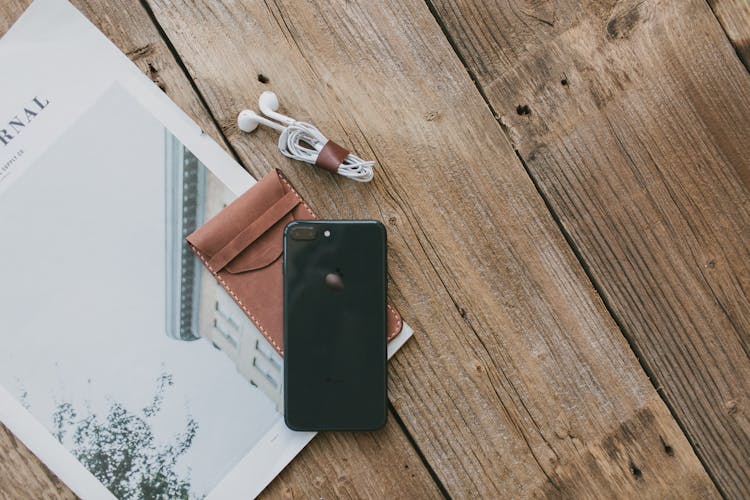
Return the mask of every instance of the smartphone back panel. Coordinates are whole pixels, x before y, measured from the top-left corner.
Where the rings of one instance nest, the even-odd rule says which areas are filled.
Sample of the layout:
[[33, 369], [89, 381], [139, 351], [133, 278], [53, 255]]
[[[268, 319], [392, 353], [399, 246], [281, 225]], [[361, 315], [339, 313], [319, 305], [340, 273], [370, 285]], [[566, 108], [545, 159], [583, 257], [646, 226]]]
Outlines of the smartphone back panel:
[[369, 430], [383, 427], [386, 417], [386, 233], [382, 224], [376, 221], [294, 221], [286, 227], [284, 235], [284, 383], [285, 417], [288, 427], [297, 430]]

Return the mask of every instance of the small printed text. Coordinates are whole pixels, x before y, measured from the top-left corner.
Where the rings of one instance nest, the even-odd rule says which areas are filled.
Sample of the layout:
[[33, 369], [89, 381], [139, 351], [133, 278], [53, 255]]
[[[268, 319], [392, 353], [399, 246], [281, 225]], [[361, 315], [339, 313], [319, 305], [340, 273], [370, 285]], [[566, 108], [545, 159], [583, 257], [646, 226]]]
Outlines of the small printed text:
[[0, 165], [0, 183], [8, 175], [13, 164], [17, 162], [24, 154], [24, 149], [20, 149], [12, 155]]

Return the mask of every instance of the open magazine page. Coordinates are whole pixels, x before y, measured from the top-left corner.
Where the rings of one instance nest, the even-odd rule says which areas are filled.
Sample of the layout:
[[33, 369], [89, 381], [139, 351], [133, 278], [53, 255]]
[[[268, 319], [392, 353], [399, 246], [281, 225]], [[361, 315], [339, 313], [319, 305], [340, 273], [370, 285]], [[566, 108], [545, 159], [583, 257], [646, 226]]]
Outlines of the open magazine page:
[[[0, 230], [3, 240], [21, 243], [4, 248], [0, 269], [0, 301], [9, 306], [0, 319], [5, 344], [0, 365], [0, 383], [98, 478], [108, 477], [107, 487], [120, 498], [140, 497], [141, 483], [166, 478], [167, 496], [204, 496], [258, 441], [278, 417], [281, 401], [281, 359], [211, 276], [202, 270], [182, 239], [234, 196], [168, 131], [117, 85], [105, 94], [64, 133], [0, 199]], [[113, 454], [131, 457], [130, 468], [114, 471]]]
[[[24, 68], [17, 78], [0, 83], [4, 98], [0, 106], [0, 241], [4, 242], [0, 263], [0, 337], [5, 348], [0, 352], [0, 419], [81, 497], [141, 498], [158, 496], [186, 498], [252, 496], [260, 492], [315, 434], [291, 432], [283, 423], [282, 359], [187, 248], [184, 238], [255, 182], [76, 10], [62, 0], [38, 0], [0, 42], [0, 67]], [[407, 327], [388, 348], [391, 356], [412, 333]]]

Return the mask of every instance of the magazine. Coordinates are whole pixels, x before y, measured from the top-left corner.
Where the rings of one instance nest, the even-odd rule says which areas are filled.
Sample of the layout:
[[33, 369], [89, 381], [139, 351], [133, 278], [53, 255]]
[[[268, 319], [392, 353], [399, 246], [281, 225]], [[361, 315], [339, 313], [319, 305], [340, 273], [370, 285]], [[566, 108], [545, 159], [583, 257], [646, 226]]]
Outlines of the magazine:
[[[184, 238], [256, 182], [76, 10], [64, 0], [36, 0], [0, 42], [0, 68], [14, 68], [14, 78], [0, 81], [0, 340], [0, 420], [80, 497], [246, 498], [257, 495], [315, 435], [288, 430], [283, 421], [282, 359], [188, 249]], [[407, 325], [389, 347], [390, 357], [412, 333]]]

